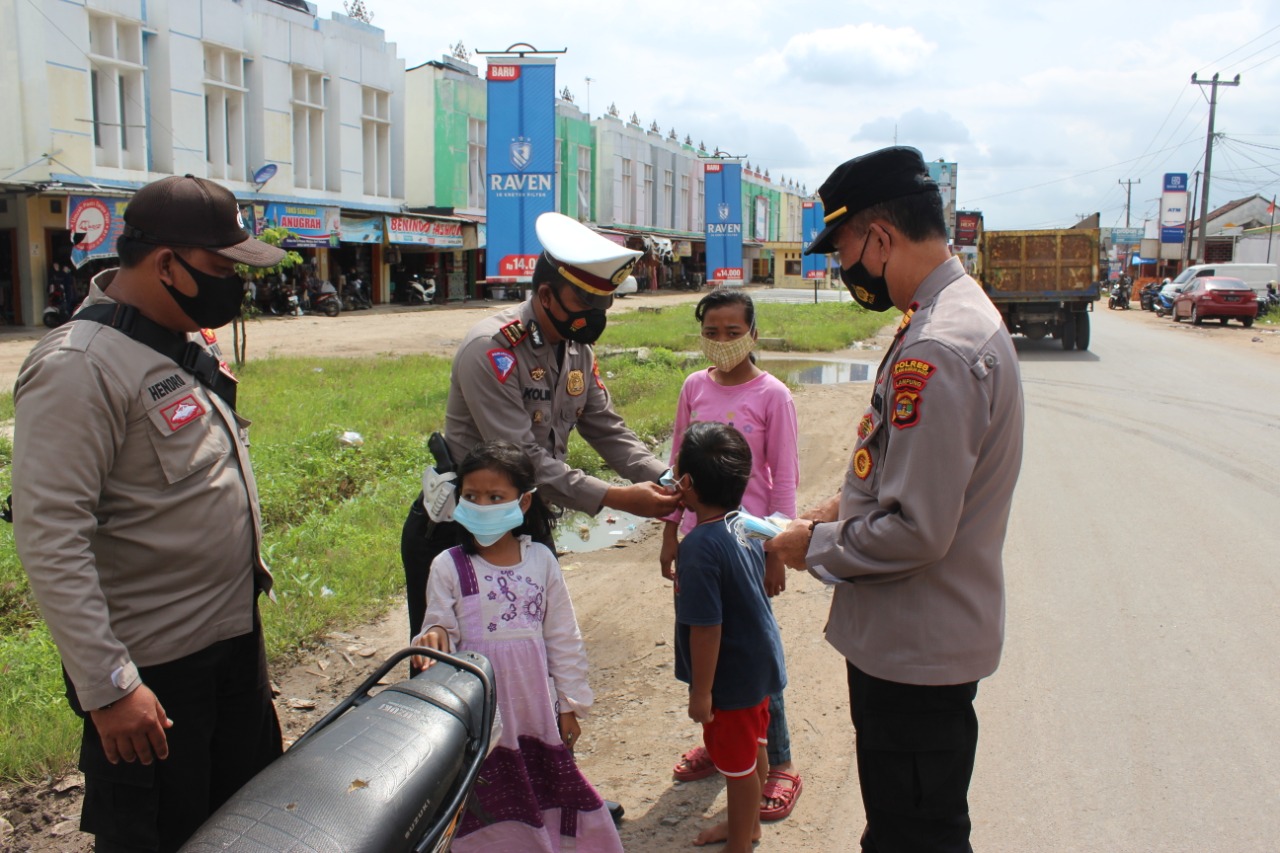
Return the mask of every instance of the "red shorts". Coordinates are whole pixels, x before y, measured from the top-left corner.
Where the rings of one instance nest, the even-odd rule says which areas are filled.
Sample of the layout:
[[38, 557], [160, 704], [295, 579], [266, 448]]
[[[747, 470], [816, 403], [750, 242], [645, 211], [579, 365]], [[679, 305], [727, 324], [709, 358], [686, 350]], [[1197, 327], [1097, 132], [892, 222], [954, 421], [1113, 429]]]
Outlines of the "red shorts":
[[717, 770], [726, 777], [742, 777], [756, 771], [759, 747], [767, 743], [767, 730], [770, 718], [768, 696], [754, 707], [729, 710], [714, 709], [714, 717], [712, 722], [703, 726], [705, 748]]

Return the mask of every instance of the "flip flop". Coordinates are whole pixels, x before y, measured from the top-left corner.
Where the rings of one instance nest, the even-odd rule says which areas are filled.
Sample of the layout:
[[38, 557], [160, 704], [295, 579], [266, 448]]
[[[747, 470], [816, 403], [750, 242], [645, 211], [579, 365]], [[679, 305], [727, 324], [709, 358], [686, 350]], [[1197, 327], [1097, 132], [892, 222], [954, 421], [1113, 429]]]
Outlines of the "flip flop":
[[[772, 769], [768, 774], [766, 783], [762, 791], [762, 803], [759, 818], [763, 821], [776, 821], [788, 817], [792, 812], [803, 789], [803, 782], [799, 774], [794, 774]], [[765, 806], [763, 800], [780, 800], [781, 806]], [[790, 782], [785, 787], [782, 781]]]
[[673, 768], [673, 778], [678, 781], [695, 781], [714, 775], [717, 771], [705, 748], [701, 746], [696, 746], [683, 754], [681, 759]]

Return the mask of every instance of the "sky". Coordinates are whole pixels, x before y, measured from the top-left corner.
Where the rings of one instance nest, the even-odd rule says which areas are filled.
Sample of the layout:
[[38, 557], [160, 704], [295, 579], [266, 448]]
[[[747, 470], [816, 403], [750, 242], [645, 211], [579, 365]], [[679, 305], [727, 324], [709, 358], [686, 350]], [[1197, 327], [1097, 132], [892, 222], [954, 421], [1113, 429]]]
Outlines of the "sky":
[[[420, 0], [365, 0], [374, 19], [409, 67], [440, 58], [459, 42], [469, 50], [500, 51], [522, 41], [544, 50], [568, 49], [557, 63], [557, 92], [567, 85], [579, 106], [598, 117], [613, 103], [622, 114], [741, 156], [777, 179], [794, 178], [813, 191], [841, 161], [894, 143], [919, 147], [926, 159], [958, 162], [957, 209], [982, 211], [987, 229], [1065, 227], [1097, 211], [1104, 227], [1126, 225], [1126, 182], [1131, 181], [1130, 225], [1157, 217], [1163, 173], [1203, 171], [1211, 91], [1190, 81], [1240, 77], [1239, 87], [1219, 87], [1209, 197], [1211, 208], [1258, 193], [1268, 197], [1280, 193], [1280, 3], [1275, 0], [1143, 0], [1011, 2], [910, 0], [762, 0], [611, 3], [598, 0], [435, 2]], [[318, 0], [320, 16], [343, 12], [343, 0]], [[484, 57], [472, 57], [483, 73]]]

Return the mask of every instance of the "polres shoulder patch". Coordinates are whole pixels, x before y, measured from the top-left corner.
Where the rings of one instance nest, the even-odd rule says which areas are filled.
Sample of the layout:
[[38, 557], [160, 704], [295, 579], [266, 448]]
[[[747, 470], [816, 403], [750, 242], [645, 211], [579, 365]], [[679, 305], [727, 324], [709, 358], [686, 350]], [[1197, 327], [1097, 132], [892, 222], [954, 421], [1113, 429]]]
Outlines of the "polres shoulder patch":
[[896, 361], [892, 368], [892, 374], [895, 380], [899, 377], [906, 375], [916, 376], [926, 381], [936, 372], [936, 367], [932, 364], [921, 359], [907, 358]]
[[487, 356], [496, 377], [501, 383], [505, 383], [515, 369], [517, 364], [516, 357], [506, 349], [494, 349], [487, 352]]
[[599, 389], [606, 390], [603, 382], [600, 376], [598, 362], [593, 359], [593, 365], [592, 372], [595, 383]]

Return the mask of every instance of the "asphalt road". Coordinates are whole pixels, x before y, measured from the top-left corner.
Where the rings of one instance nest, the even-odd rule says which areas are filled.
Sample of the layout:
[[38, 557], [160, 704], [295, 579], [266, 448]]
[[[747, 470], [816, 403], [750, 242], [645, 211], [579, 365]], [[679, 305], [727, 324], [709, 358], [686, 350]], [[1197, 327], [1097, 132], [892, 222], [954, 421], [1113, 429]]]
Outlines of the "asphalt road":
[[1194, 330], [1135, 312], [1114, 314], [1099, 304], [1090, 353], [1064, 352], [1058, 342], [1017, 339], [1027, 405], [1026, 451], [1006, 548], [1008, 620], [1002, 667], [979, 689], [978, 708], [982, 731], [971, 798], [975, 849], [1006, 851], [1275, 851], [1280, 844], [1280, 616], [1280, 359], [1249, 351], [1250, 332], [1237, 326]]

